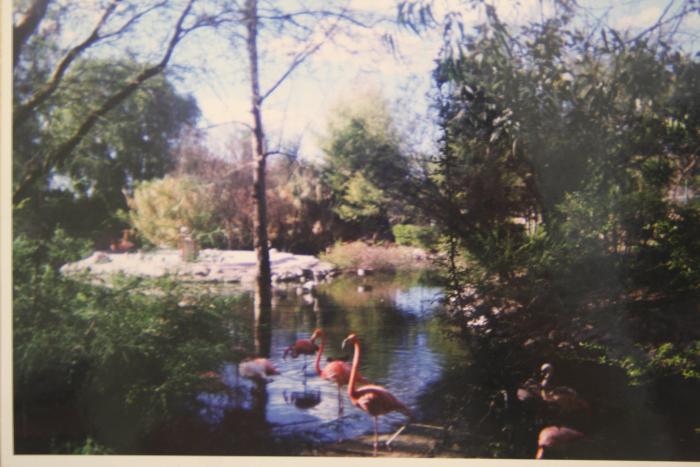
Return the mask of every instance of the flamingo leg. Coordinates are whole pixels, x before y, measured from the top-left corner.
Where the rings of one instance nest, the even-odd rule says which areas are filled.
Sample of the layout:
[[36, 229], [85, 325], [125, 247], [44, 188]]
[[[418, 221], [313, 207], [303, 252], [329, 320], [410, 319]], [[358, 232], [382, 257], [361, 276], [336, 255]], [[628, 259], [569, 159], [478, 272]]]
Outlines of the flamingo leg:
[[406, 423], [390, 437], [390, 439], [385, 442], [385, 446], [390, 450], [391, 450], [390, 445], [397, 436], [407, 427], [408, 423]]
[[304, 363], [302, 367], [302, 373], [305, 377], [306, 375], [306, 369], [308, 365], [307, 361], [307, 357], [306, 354], [303, 354], [303, 357]]
[[374, 435], [373, 452], [373, 456], [377, 456], [378, 440], [378, 420], [376, 416], [374, 418]]
[[344, 407], [341, 390], [341, 386], [339, 385], [337, 386], [338, 390], [338, 416], [339, 418], [343, 415], [344, 411]]

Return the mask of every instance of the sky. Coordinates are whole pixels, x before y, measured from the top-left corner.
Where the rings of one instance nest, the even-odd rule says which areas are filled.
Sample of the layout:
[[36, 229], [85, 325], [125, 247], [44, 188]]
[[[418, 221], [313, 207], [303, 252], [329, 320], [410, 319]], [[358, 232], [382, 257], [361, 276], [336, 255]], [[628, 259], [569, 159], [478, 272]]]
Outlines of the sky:
[[[420, 37], [391, 25], [383, 25], [371, 30], [354, 29], [351, 34], [336, 34], [332, 43], [326, 43], [289, 77], [266, 101], [263, 108], [264, 124], [268, 133], [271, 147], [278, 146], [280, 141], [300, 141], [302, 153], [311, 158], [319, 154], [318, 141], [325, 131], [327, 118], [339, 103], [372, 90], [378, 91], [388, 99], [394, 101], [410, 95], [415, 97], [412, 110], [418, 112], [426, 112], [427, 101], [421, 97], [429, 90], [430, 75], [440, 44], [436, 37]], [[214, 144], [224, 141], [238, 125], [230, 121], [250, 122], [250, 104], [249, 83], [245, 74], [245, 57], [220, 44], [222, 50], [200, 57], [207, 69], [205, 80], [186, 79], [182, 87], [196, 97], [203, 114], [200, 127], [216, 126], [208, 131]], [[262, 37], [259, 46], [267, 59], [260, 66], [261, 86], [264, 92], [284, 73], [291, 61], [289, 54], [301, 48], [291, 40], [277, 39], [267, 41]], [[394, 19], [397, 13], [394, 0], [350, 1], [352, 8]], [[395, 35], [398, 53], [394, 54], [380, 39], [385, 32]], [[184, 50], [183, 55], [190, 55], [190, 50]]]
[[[320, 141], [327, 130], [327, 122], [338, 105], [370, 91], [378, 92], [395, 105], [398, 125], [423, 138], [422, 145], [429, 151], [436, 132], [429, 117], [431, 74], [441, 43], [439, 28], [419, 34], [386, 21], [373, 28], [353, 28], [351, 34], [337, 33], [288, 77], [263, 104], [264, 126], [268, 136], [268, 149], [275, 149], [283, 143], [299, 143], [301, 156], [311, 159], [321, 158]], [[202, 31], [182, 41], [176, 50], [171, 69], [179, 91], [195, 96], [202, 113], [199, 124], [214, 152], [224, 154], [226, 142], [246, 123], [250, 123], [250, 96], [245, 46], [232, 47], [225, 35]], [[671, 0], [578, 0], [589, 20], [606, 15], [607, 24], [621, 29], [642, 30], [654, 22]], [[259, 49], [262, 57], [260, 71], [263, 93], [287, 70], [294, 53], [309, 43], [293, 41], [289, 36], [274, 37], [263, 30], [259, 42]], [[513, 24], [521, 24], [531, 18], [552, 13], [552, 2], [548, 0], [490, 0], [504, 20]], [[63, 42], [69, 44], [82, 39], [86, 32], [85, 27], [95, 23], [99, 9], [89, 13], [102, 0], [69, 0], [77, 3], [73, 13], [74, 22], [63, 28]], [[164, 18], [160, 15], [146, 20], [154, 21], [154, 27], [145, 29], [146, 33], [130, 38], [134, 54], [150, 48], [157, 57], [170, 31], [160, 26]], [[360, 14], [395, 20], [397, 13], [396, 0], [335, 0]], [[459, 6], [469, 2], [456, 0], [434, 0], [434, 14], [438, 20], [449, 10], [462, 9], [465, 25], [476, 24], [483, 19], [483, 12]], [[328, 6], [325, 0], [276, 0], [275, 4], [288, 11], [298, 10], [300, 4], [311, 7]], [[397, 47], [392, 52], [381, 39], [386, 33], [392, 36]], [[700, 21], [694, 16], [685, 27], [700, 32]], [[121, 49], [107, 47], [95, 52], [104, 55], [122, 53]], [[201, 6], [217, 0], [200, 0]], [[672, 10], [683, 1], [675, 0]], [[328, 20], [320, 26], [328, 28]]]
[[[271, 148], [283, 141], [300, 141], [302, 155], [313, 160], [321, 157], [319, 142], [327, 128], [327, 120], [340, 102], [350, 100], [369, 89], [378, 91], [392, 102], [400, 102], [401, 111], [397, 115], [404, 127], [416, 123], [416, 117], [428, 115], [431, 74], [441, 43], [439, 30], [428, 31], [419, 36], [409, 30], [386, 24], [369, 31], [356, 29], [352, 36], [335, 36], [335, 43], [325, 44], [289, 77], [264, 104], [263, 114]], [[239, 124], [225, 122], [238, 121], [249, 122], [249, 93], [245, 70], [245, 57], [237, 54], [223, 43], [205, 53], [195, 52], [205, 63], [207, 71], [205, 79], [185, 79], [181, 88], [196, 97], [203, 114], [200, 126], [206, 127], [212, 146], [222, 145]], [[654, 0], [613, 1], [601, 0], [583, 0], [578, 3], [593, 17], [606, 16], [608, 24], [621, 29], [642, 30], [655, 22], [669, 2]], [[263, 36], [260, 46], [267, 59], [260, 69], [263, 91], [279, 77], [289, 62], [289, 53], [295, 49], [294, 42], [276, 39], [266, 42]], [[551, 2], [536, 0], [495, 0], [500, 16], [513, 23], [521, 23], [534, 16], [551, 13]], [[395, 0], [352, 0], [347, 3], [350, 8], [394, 19], [397, 13]], [[445, 10], [456, 7], [460, 1], [435, 1], [434, 15], [439, 18]], [[392, 53], [379, 39], [385, 32], [393, 35], [399, 54]], [[482, 18], [482, 13], [471, 11], [464, 16], [466, 24], [477, 24]], [[186, 44], [181, 56], [192, 61], [192, 46]], [[700, 32], [700, 22], [696, 16], [686, 25]], [[422, 128], [421, 133], [435, 136], [432, 128]], [[422, 124], [430, 126], [430, 119], [424, 119]], [[425, 147], [431, 147], [431, 141], [425, 141]]]

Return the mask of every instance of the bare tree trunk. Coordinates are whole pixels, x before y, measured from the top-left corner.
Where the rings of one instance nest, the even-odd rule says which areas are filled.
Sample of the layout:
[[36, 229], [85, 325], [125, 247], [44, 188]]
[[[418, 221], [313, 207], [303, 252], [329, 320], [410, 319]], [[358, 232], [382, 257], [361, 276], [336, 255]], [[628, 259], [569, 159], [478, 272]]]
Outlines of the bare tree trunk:
[[250, 65], [250, 74], [252, 97], [252, 105], [251, 112], [253, 117], [254, 149], [255, 167], [253, 185], [253, 195], [255, 208], [254, 227], [254, 246], [256, 253], [258, 268], [256, 279], [256, 305], [268, 309], [271, 305], [271, 270], [268, 246], [266, 200], [266, 156], [264, 146], [264, 133], [262, 125], [261, 108], [262, 100], [259, 81], [257, 44], [257, 0], [246, 0], [246, 10], [248, 14], [247, 23], [248, 34], [247, 43]]

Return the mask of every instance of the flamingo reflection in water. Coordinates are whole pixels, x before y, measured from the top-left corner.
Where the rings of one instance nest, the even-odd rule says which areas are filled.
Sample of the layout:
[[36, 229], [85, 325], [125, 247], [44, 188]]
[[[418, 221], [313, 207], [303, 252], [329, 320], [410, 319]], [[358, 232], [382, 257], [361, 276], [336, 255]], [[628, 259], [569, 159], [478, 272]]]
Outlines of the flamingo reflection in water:
[[[348, 342], [354, 345], [354, 353], [353, 360], [348, 388], [348, 394], [353, 405], [373, 416], [374, 420], [374, 433], [373, 454], [377, 456], [378, 438], [378, 417], [394, 411], [400, 412], [409, 417], [409, 422], [413, 417], [411, 411], [391, 393], [383, 387], [375, 385], [366, 385], [359, 388], [355, 387], [356, 383], [361, 351], [359, 338], [353, 333], [348, 336], [342, 343], [343, 349]], [[387, 448], [395, 436], [405, 428], [405, 424], [386, 444]]]
[[321, 403], [321, 390], [307, 390], [306, 385], [304, 385], [304, 389], [301, 391], [292, 391], [288, 394], [286, 388], [283, 392], [284, 401], [288, 404], [293, 404], [297, 409], [306, 410], [315, 407]]

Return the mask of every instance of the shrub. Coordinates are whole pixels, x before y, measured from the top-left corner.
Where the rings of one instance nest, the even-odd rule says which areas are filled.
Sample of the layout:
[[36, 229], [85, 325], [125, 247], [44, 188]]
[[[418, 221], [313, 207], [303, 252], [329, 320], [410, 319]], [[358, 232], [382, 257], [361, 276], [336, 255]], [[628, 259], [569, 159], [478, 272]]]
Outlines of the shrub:
[[188, 227], [197, 239], [205, 239], [209, 237], [217, 230], [214, 221], [214, 204], [206, 186], [193, 177], [186, 175], [182, 176], [167, 176], [161, 179], [156, 179], [138, 184], [132, 198], [127, 199], [131, 209], [130, 218], [132, 224], [146, 240], [157, 246], [177, 247], [180, 236], [180, 227]]
[[[251, 332], [246, 320], [234, 320], [228, 324], [232, 307], [241, 297], [197, 293], [195, 300], [186, 306], [181, 305], [183, 298], [193, 295], [185, 287], [168, 279], [145, 282], [139, 279], [123, 277], [110, 288], [99, 287], [64, 276], [57, 269], [64, 260], [77, 258], [85, 250], [82, 242], [71, 239], [59, 231], [49, 241], [33, 239], [23, 235], [13, 239], [13, 364], [15, 409], [20, 411], [27, 407], [40, 407], [60, 397], [79, 397], [85, 400], [111, 400], [95, 410], [100, 414], [113, 413], [130, 430], [147, 431], [169, 415], [172, 408], [192, 400], [198, 389], [200, 372], [217, 368], [230, 354], [226, 344], [231, 332], [246, 334]], [[116, 446], [88, 432], [83, 446], [58, 446], [59, 452], [107, 453]]]
[[439, 236], [435, 228], [431, 226], [422, 226], [410, 224], [401, 224], [392, 226], [392, 232], [395, 238], [397, 244], [405, 246], [410, 246], [422, 248], [428, 250], [434, 250], [438, 244]]
[[379, 271], [391, 271], [422, 268], [428, 265], [427, 261], [423, 255], [418, 255], [414, 248], [396, 245], [372, 245], [359, 241], [335, 244], [327, 253], [321, 255], [321, 259], [329, 262], [342, 269], [367, 269]]

